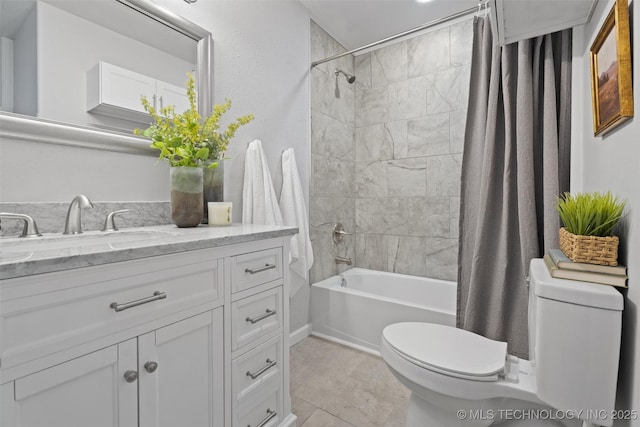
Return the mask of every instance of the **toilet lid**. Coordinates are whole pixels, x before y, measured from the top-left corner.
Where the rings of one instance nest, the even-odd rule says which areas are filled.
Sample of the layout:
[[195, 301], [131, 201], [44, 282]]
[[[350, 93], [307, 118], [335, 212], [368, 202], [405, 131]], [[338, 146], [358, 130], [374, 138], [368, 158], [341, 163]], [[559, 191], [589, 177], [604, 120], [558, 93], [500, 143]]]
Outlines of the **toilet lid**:
[[455, 377], [485, 381], [494, 381], [498, 379], [498, 374], [504, 369], [507, 352], [507, 343], [489, 339], [471, 332], [439, 324], [410, 322], [393, 324], [385, 328], [383, 332], [383, 337], [390, 346], [413, 362], [427, 369]]

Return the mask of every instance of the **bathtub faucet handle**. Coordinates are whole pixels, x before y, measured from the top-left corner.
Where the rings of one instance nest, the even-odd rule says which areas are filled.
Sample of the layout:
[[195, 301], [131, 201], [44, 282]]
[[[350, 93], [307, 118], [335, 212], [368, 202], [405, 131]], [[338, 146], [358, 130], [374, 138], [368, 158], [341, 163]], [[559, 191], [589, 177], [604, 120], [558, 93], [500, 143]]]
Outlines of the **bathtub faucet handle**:
[[333, 239], [336, 244], [341, 243], [347, 235], [352, 235], [352, 233], [349, 233], [345, 232], [343, 225], [340, 223], [335, 223], [333, 227], [332, 233]]

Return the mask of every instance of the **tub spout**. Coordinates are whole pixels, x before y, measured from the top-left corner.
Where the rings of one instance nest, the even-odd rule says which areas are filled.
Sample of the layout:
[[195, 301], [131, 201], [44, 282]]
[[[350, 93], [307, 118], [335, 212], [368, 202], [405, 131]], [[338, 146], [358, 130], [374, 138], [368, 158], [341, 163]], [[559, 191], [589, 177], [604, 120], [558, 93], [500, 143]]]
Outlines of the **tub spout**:
[[349, 266], [353, 265], [352, 264], [352, 262], [351, 258], [348, 258], [337, 256], [336, 255], [335, 260], [336, 264], [345, 264]]

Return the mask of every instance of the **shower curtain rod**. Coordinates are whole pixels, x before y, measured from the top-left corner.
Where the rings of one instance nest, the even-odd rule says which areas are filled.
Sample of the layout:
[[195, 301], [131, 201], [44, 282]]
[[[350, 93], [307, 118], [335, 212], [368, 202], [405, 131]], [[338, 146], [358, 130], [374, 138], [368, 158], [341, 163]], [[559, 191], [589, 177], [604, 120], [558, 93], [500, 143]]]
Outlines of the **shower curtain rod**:
[[457, 13], [431, 21], [420, 26], [380, 40], [355, 49], [320, 60], [311, 62], [311, 68], [323, 63], [331, 61], [342, 57], [348, 55], [394, 40], [419, 31], [432, 27], [441, 23], [447, 22], [472, 13], [476, 13], [478, 11], [478, 7], [473, 7]]

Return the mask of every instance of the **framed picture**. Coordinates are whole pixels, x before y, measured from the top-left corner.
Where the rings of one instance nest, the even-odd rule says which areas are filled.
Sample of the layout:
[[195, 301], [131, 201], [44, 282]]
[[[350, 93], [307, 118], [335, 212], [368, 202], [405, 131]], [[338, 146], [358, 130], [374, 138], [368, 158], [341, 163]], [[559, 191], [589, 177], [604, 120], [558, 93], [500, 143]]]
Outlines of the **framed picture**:
[[630, 38], [628, 4], [627, 0], [617, 0], [598, 34], [590, 50], [594, 130], [594, 135], [598, 135], [610, 130], [629, 118], [633, 116], [632, 69], [631, 60], [631, 42]]

